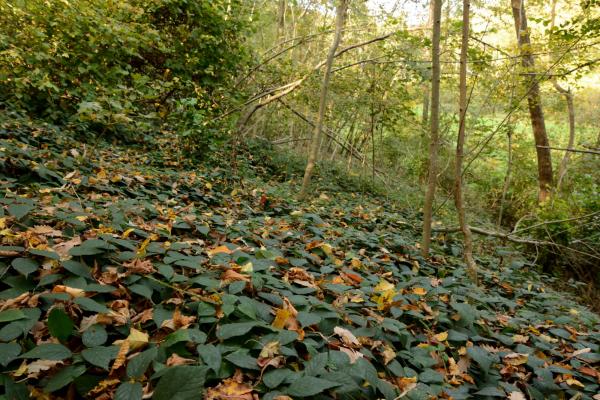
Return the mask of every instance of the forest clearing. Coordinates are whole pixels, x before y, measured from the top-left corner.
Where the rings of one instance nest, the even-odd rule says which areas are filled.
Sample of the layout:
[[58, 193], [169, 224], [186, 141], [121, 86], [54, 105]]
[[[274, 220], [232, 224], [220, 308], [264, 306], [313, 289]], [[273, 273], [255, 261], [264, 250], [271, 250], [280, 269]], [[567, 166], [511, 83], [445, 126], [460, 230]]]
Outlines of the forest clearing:
[[344, 399], [600, 399], [600, 2], [596, 0], [210, 0], [0, 0], [0, 399], [80, 399], [235, 400]]

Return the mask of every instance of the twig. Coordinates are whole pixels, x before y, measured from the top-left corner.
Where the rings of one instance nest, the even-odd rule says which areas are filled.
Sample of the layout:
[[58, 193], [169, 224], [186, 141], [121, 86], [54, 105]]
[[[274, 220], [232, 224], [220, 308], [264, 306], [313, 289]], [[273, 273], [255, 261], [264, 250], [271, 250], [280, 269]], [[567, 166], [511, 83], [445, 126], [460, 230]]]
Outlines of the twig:
[[559, 223], [567, 222], [584, 219], [590, 218], [600, 214], [600, 211], [598, 211], [578, 217], [576, 217], [558, 220], [544, 221], [537, 224], [532, 225], [528, 227], [517, 230], [512, 231], [509, 235], [514, 235], [518, 233], [533, 229], [540, 226], [549, 225]]
[[600, 155], [600, 151], [588, 150], [577, 149], [563, 148], [548, 146], [543, 146], [539, 145], [535, 147], [542, 148], [544, 148], [553, 150], [557, 150], [570, 152], [581, 153], [589, 154]]

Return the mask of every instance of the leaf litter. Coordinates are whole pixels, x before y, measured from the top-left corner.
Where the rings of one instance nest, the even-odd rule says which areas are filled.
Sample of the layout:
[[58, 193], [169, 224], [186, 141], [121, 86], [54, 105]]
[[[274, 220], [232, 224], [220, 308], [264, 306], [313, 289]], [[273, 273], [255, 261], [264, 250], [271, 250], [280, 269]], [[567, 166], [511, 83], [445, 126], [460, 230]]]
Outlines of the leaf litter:
[[168, 152], [168, 136], [151, 149], [97, 144], [93, 149], [61, 131], [24, 126], [4, 126], [0, 142], [2, 201], [0, 220], [0, 368], [0, 388], [5, 398], [89, 398], [220, 399], [361, 398], [452, 399], [489, 398], [532, 399], [561, 398], [597, 399], [600, 388], [600, 318], [546, 285], [547, 279], [525, 265], [516, 251], [508, 265], [493, 257], [479, 259], [483, 268], [481, 286], [469, 284], [463, 263], [440, 247], [432, 262], [421, 258], [417, 249], [418, 235], [409, 222], [417, 218], [394, 205], [357, 193], [329, 193], [304, 206], [291, 198], [295, 186], [279, 180], [274, 167], [248, 162], [249, 175], [237, 181], [226, 168], [187, 168]]

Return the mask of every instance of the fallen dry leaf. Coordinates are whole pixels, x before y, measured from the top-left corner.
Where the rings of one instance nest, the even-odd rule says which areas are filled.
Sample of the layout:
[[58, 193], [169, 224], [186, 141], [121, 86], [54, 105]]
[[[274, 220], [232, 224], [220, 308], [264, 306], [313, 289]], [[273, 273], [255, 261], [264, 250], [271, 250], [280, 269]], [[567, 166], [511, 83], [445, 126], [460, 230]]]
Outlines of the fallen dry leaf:
[[234, 376], [223, 381], [217, 386], [213, 388], [209, 388], [206, 392], [204, 400], [253, 400], [254, 396], [252, 394], [253, 388], [250, 384], [243, 383], [243, 376], [239, 369]]
[[123, 265], [126, 269], [126, 275], [133, 274], [150, 274], [156, 272], [156, 271], [152, 264], [151, 260], [141, 260], [136, 258], [132, 261], [128, 263], [123, 263]]
[[360, 343], [354, 334], [348, 330], [344, 328], [338, 326], [334, 328], [334, 333], [340, 337], [345, 345], [353, 347], [354, 346], [360, 346]]
[[74, 298], [83, 297], [85, 296], [85, 291], [82, 289], [75, 288], [67, 286], [61, 285], [56, 285], [52, 290], [53, 293], [66, 293], [70, 295], [70, 296]]
[[166, 364], [167, 366], [171, 366], [184, 365], [193, 364], [197, 362], [198, 361], [194, 359], [184, 358], [175, 353], [174, 353], [167, 359]]
[[508, 365], [515, 366], [521, 365], [527, 363], [528, 359], [528, 354], [520, 353], [511, 353], [506, 355], [505, 355], [503, 359], [504, 363]]
[[[514, 334], [512, 338], [515, 344], [516, 343], [521, 343], [523, 344], [528, 342], [529, 340], [529, 336], [517, 334]], [[516, 391], [515, 393], [517, 393]]]
[[221, 280], [221, 286], [225, 286], [233, 282], [238, 281], [250, 282], [250, 276], [239, 273], [232, 269], [226, 269], [228, 270], [224, 271], [220, 278]]
[[207, 251], [208, 256], [211, 257], [215, 256], [217, 254], [222, 253], [227, 254], [231, 254], [236, 251], [234, 250], [232, 250], [227, 247], [228, 246], [222, 245], [215, 248], [208, 250]]
[[353, 364], [359, 359], [364, 357], [364, 354], [360, 353], [360, 352], [353, 349], [344, 347], [340, 347], [339, 350], [340, 351], [348, 355], [351, 364]]
[[162, 324], [161, 323], [161, 328], [166, 328], [170, 329], [174, 331], [180, 329], [185, 329], [196, 320], [196, 316], [186, 316], [182, 314], [178, 308], [176, 308], [171, 319], [164, 320]]
[[412, 289], [412, 293], [416, 295], [423, 296], [424, 296], [427, 294], [427, 290], [424, 288], [420, 287], [416, 287]]

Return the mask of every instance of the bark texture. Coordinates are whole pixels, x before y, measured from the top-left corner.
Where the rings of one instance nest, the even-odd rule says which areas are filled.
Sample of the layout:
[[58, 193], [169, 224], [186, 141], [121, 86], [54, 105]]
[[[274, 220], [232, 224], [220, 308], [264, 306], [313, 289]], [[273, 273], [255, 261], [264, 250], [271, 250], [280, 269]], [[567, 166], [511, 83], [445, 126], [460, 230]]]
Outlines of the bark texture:
[[[569, 127], [569, 136], [567, 149], [572, 150], [574, 146], [575, 138], [575, 114], [573, 94], [570, 89], [565, 89], [554, 80], [553, 84], [556, 90], [564, 96], [567, 104]], [[557, 176], [557, 185], [555, 186], [559, 192], [565, 177], [572, 151], [566, 151], [561, 161]]]
[[431, 241], [431, 228], [433, 205], [437, 183], [438, 167], [439, 127], [440, 67], [440, 44], [441, 22], [441, 14], [442, 0], [432, 0], [434, 9], [433, 13], [432, 48], [432, 72], [430, 132], [428, 181], [423, 210], [423, 228], [421, 248], [421, 252], [424, 257], [428, 257]]
[[511, 0], [511, 5], [522, 63], [526, 77], [525, 81], [526, 85], [528, 105], [536, 149], [538, 169], [538, 178], [539, 190], [538, 201], [541, 203], [546, 201], [550, 198], [551, 190], [553, 186], [553, 176], [550, 150], [546, 148], [549, 144], [545, 125], [545, 121], [541, 103], [541, 99], [539, 83], [536, 75], [534, 69], [535, 64], [531, 49], [531, 42], [529, 32], [527, 26], [527, 20], [525, 9], [524, 0]]
[[459, 223], [463, 236], [463, 253], [470, 277], [475, 283], [477, 280], [477, 266], [473, 257], [473, 251], [472, 234], [467, 221], [464, 203], [462, 170], [464, 155], [464, 151], [466, 124], [466, 116], [468, 104], [467, 91], [467, 58], [469, 35], [470, 0], [463, 0], [462, 34], [460, 60], [459, 97], [459, 109], [460, 115], [456, 149], [455, 176], [454, 189], [455, 204], [458, 216]]

